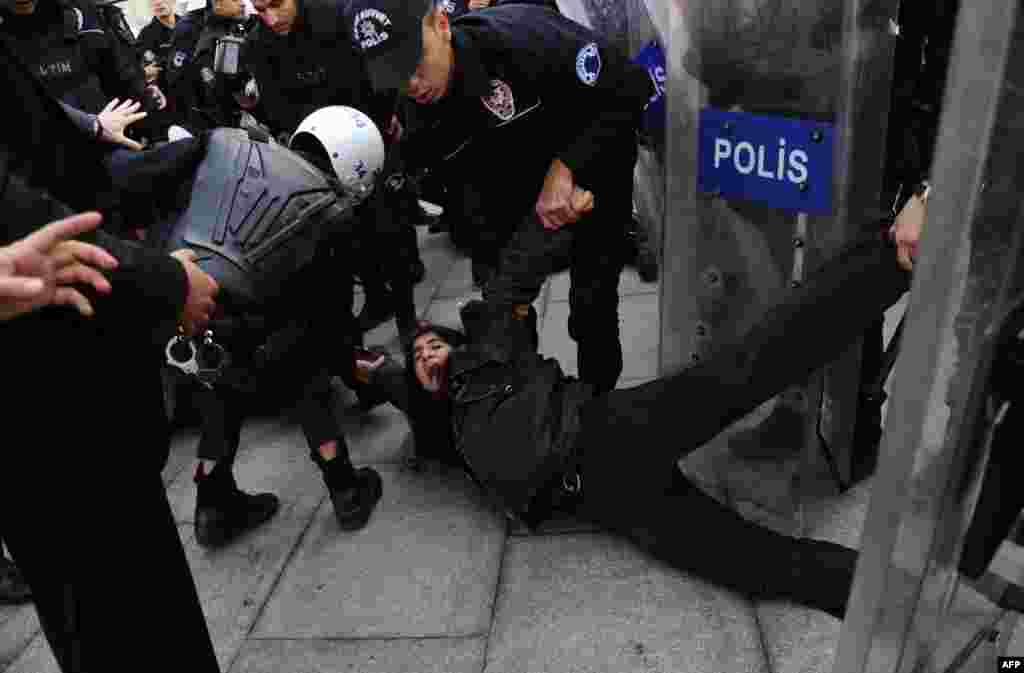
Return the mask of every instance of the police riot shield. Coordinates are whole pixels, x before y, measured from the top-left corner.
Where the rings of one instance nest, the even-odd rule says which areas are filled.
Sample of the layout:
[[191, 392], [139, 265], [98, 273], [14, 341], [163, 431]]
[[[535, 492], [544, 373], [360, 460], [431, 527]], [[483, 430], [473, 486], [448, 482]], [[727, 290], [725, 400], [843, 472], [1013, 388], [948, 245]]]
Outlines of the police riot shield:
[[[649, 1], [648, 13], [656, 24], [664, 52], [664, 127], [657, 134], [663, 144], [663, 231], [661, 235], [661, 372], [668, 373], [710, 356], [718, 346], [735, 341], [760, 319], [765, 310], [828, 261], [853, 239], [882, 226], [882, 184], [894, 46], [897, 36], [894, 2], [763, 0]], [[851, 337], [851, 349], [805, 384], [782, 395], [776, 405], [790, 419], [786, 437], [762, 440], [755, 434], [748, 443], [768, 451], [762, 459], [797, 450], [796, 473], [815, 478], [791, 481], [843, 491], [855, 481], [858, 459], [853, 437], [867, 367], [861, 367], [864, 348], [882, 349], [881, 321], [876, 330]], [[793, 489], [794, 508], [800, 489]]]
[[993, 0], [984, 3], [960, 2], [931, 179], [932, 186], [907, 308], [903, 349], [895, 370], [879, 461], [861, 539], [861, 555], [833, 670], [837, 673], [869, 671], [976, 671], [1015, 670], [1014, 661], [999, 663], [998, 655], [1024, 655], [1024, 639], [1013, 640], [1016, 617], [1024, 609], [1021, 536], [1013, 531], [1024, 503], [1016, 478], [1022, 408], [1021, 344], [1024, 339], [1024, 278], [1020, 194], [1024, 178], [1018, 154], [1024, 141], [1024, 29], [1018, 0]]

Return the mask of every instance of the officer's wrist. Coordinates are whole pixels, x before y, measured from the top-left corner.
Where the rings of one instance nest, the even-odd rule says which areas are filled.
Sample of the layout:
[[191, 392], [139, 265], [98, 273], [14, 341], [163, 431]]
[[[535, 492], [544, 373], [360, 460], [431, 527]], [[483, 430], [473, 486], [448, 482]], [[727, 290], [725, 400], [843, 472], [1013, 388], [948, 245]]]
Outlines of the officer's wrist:
[[102, 124], [98, 115], [93, 116], [94, 126], [94, 138], [98, 140], [102, 139], [104, 131]]

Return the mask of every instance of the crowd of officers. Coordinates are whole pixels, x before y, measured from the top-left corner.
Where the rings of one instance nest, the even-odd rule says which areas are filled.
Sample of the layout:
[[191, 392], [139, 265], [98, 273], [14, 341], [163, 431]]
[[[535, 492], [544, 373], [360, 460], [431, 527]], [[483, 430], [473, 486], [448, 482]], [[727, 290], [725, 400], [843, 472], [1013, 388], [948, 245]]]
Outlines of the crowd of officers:
[[[365, 290], [366, 304], [350, 325], [357, 334], [394, 317], [402, 344], [408, 348], [416, 330], [413, 288], [423, 275], [415, 227], [428, 221], [421, 199], [441, 204], [446, 228], [460, 230], [485, 300], [535, 322], [532, 304], [546, 275], [567, 265], [571, 271], [569, 332], [579, 347], [579, 378], [599, 392], [613, 389], [623, 369], [617, 307], [619, 274], [634, 252], [628, 244], [637, 122], [655, 87], [644, 71], [585, 29], [562, 21], [553, 0], [444, 0], [435, 4], [447, 18], [434, 20], [426, 34], [438, 42], [414, 43], [423, 65], [410, 85], [381, 86], [367, 56], [385, 41], [380, 8], [395, 15], [409, 11], [402, 0], [381, 0], [353, 25], [344, 2], [323, 0], [205, 0], [179, 17], [169, 0], [152, 0], [153, 20], [135, 37], [117, 5], [99, 0], [0, 0], [0, 37], [5, 73], [26, 100], [40, 98], [32, 138], [46, 138], [50, 122], [75, 145], [54, 99], [71, 115], [82, 114], [95, 125], [95, 136], [132, 148], [157, 148], [183, 135], [200, 136], [218, 127], [244, 128], [255, 138], [285, 144], [307, 115], [329, 105], [351, 106], [365, 112], [382, 132], [388, 156], [356, 241], [358, 262], [342, 272], [359, 278]], [[130, 475], [149, 468], [126, 454], [132, 411], [110, 409], [113, 442], [110, 451], [102, 502], [111, 517], [97, 525], [119, 527], [127, 540], [147, 526], [131, 516], [153, 516], [165, 533], [175, 527], [155, 479], [138, 486]], [[107, 588], [94, 578], [64, 587], [89, 586], [87, 598], [53, 591], [37, 598], [47, 636], [64, 670], [80, 670], [75, 662], [121, 648], [98, 616], [81, 613], [82, 606], [97, 604]], [[381, 496], [380, 477], [367, 468], [354, 472], [342, 438], [309, 439], [313, 458], [323, 470], [341, 527], [360, 528]], [[201, 462], [195, 481], [223, 479], [243, 514], [221, 531], [221, 542], [274, 516], [277, 499], [240, 493], [229, 474], [206, 474]], [[195, 631], [181, 640], [199, 644], [176, 652], [187, 670], [217, 670], [196, 602], [178, 618]], [[196, 592], [179, 581], [187, 567], [180, 549], [167, 547], [165, 594]], [[236, 452], [242, 414], [227, 417], [221, 408], [221, 432], [228, 444], [202, 458]], [[159, 304], [186, 308], [205, 279], [185, 255], [186, 295]], [[135, 252], [114, 255], [127, 273], [167, 265]], [[434, 60], [443, 41], [454, 40], [459, 59], [456, 90], [447, 91], [455, 64]], [[516, 5], [503, 14], [462, 22], [458, 32], [447, 22], [485, 7], [507, 3]], [[124, 220], [103, 223], [123, 240], [142, 236], [129, 221], [141, 211], [126, 208]], [[43, 566], [57, 573], [57, 542], [30, 558], [36, 573]], [[0, 588], [23, 600], [28, 594], [10, 569], [0, 568]], [[217, 54], [229, 44], [245, 44], [239, 68], [225, 68]], [[124, 568], [104, 569], [105, 578], [145, 576], [124, 551]], [[120, 341], [100, 329], [101, 354], [121, 358]], [[162, 291], [174, 296], [181, 271], [172, 263]], [[0, 178], [13, 171], [6, 155], [22, 142], [11, 136], [0, 164]], [[84, 505], [58, 500], [47, 522], [59, 527], [61, 509]], [[126, 398], [95, 366], [88, 376]], [[160, 294], [138, 279], [141, 297], [160, 303]], [[68, 493], [83, 494], [67, 474], [56, 480]], [[81, 211], [95, 202], [68, 197], [61, 200]], [[103, 128], [111, 110], [122, 112], [116, 129]], [[96, 399], [75, 419], [103, 413]], [[331, 482], [356, 490], [346, 502]], [[57, 427], [39, 432], [65, 438], [74, 436]], [[426, 174], [434, 178], [429, 195], [418, 178]], [[69, 150], [56, 163], [82, 161]], [[158, 543], [154, 534], [149, 554], [162, 554]], [[84, 641], [106, 644], [82, 650]], [[586, 226], [568, 227], [586, 215]], [[473, 143], [485, 131], [490, 142]], [[124, 479], [110, 475], [125, 466]], [[31, 399], [46, 399], [41, 387]], [[25, 469], [44, 469], [37, 460]]]

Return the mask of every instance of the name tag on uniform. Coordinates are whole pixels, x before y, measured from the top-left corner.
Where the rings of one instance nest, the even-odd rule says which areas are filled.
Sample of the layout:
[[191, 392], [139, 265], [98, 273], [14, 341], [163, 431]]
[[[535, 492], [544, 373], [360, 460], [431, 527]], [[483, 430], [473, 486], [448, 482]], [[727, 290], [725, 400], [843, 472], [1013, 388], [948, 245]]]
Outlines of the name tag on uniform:
[[706, 193], [758, 202], [782, 210], [826, 215], [833, 213], [833, 177], [834, 129], [830, 123], [764, 116], [706, 108], [700, 113], [698, 188]]

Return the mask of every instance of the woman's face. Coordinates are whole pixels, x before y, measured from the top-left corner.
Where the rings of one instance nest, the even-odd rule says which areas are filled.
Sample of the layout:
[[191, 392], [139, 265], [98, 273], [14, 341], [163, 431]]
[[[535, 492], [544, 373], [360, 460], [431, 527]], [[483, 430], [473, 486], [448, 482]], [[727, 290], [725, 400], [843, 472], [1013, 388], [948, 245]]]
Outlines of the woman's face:
[[417, 380], [429, 393], [438, 393], [441, 388], [449, 355], [451, 351], [450, 345], [433, 332], [428, 332], [415, 339], [413, 346], [414, 369]]

